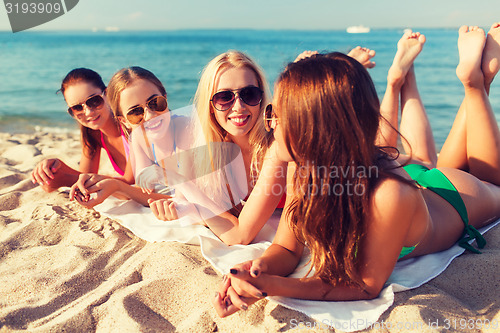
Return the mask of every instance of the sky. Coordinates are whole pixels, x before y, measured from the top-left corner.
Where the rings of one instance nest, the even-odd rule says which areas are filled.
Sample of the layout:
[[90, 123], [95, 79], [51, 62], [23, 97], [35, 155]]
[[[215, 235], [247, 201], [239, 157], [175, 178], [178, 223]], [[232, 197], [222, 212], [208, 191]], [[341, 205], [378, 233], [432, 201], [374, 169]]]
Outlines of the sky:
[[[448, 27], [455, 28], [464, 24], [488, 27], [494, 22], [500, 20], [500, 0], [465, 1], [461, 0], [357, 0], [237, 0], [80, 0], [75, 8], [64, 15], [31, 30], [35, 31], [58, 30], [102, 30], [108, 27], [117, 28], [121, 30], [166, 30], [189, 29], [285, 29], [308, 30], [330, 30], [343, 29], [352, 25], [363, 25], [376, 28], [408, 27], [412, 28], [433, 27]], [[11, 30], [5, 6], [0, 7], [0, 30]], [[45, 0], [25, 0], [28, 2]]]

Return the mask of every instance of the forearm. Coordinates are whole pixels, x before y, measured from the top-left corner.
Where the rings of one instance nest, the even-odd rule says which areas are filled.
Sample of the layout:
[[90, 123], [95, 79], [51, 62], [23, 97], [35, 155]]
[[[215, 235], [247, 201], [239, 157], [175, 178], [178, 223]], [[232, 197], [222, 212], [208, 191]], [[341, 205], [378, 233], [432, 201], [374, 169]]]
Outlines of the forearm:
[[149, 206], [148, 201], [150, 198], [155, 200], [162, 199], [170, 198], [171, 197], [166, 195], [155, 193], [148, 194], [143, 192], [142, 189], [136, 186], [128, 184], [120, 180], [115, 179], [118, 183], [118, 188], [115, 194], [120, 194], [128, 199], [131, 199], [145, 206]]
[[212, 217], [204, 220], [206, 226], [223, 242], [228, 245], [244, 244], [243, 236], [240, 230], [238, 218], [228, 212], [224, 212], [219, 215], [215, 215]]
[[280, 245], [272, 243], [260, 258], [262, 262], [267, 268], [264, 273], [273, 275], [286, 276], [292, 273], [296, 268], [301, 258], [302, 251], [295, 253], [287, 249]]
[[357, 286], [349, 286], [343, 285], [333, 286], [324, 282], [319, 278], [291, 278], [273, 275], [266, 275], [262, 277], [267, 280], [265, 284], [267, 286], [264, 291], [270, 296], [278, 296], [302, 299], [328, 301], [344, 301], [367, 300], [378, 297], [378, 293], [371, 293]]

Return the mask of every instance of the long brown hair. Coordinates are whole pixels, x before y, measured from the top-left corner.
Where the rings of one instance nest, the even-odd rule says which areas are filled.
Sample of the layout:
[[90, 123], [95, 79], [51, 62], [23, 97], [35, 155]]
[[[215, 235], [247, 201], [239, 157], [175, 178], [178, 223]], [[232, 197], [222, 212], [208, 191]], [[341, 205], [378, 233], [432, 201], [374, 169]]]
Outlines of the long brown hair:
[[326, 55], [318, 55], [290, 64], [278, 79], [277, 87], [276, 106], [286, 145], [297, 167], [294, 177], [294, 191], [301, 194], [294, 199], [288, 212], [293, 230], [298, 240], [309, 247], [316, 276], [331, 284], [344, 284], [365, 285], [358, 273], [360, 259], [358, 247], [365, 231], [364, 220], [368, 211], [370, 194], [379, 175], [378, 161], [383, 152], [375, 144], [380, 118], [379, 101], [372, 81], [366, 70], [355, 60], [341, 53], [331, 53]]
[[[59, 91], [64, 95], [66, 89], [70, 86], [80, 82], [85, 82], [90, 84], [104, 92], [106, 87], [100, 75], [96, 72], [87, 68], [75, 68], [68, 73], [62, 81], [61, 86]], [[81, 139], [86, 150], [84, 149], [85, 154], [89, 153], [89, 158], [93, 157], [99, 147], [101, 149], [101, 142], [95, 138], [99, 138], [99, 132], [101, 131], [91, 129], [80, 124]]]

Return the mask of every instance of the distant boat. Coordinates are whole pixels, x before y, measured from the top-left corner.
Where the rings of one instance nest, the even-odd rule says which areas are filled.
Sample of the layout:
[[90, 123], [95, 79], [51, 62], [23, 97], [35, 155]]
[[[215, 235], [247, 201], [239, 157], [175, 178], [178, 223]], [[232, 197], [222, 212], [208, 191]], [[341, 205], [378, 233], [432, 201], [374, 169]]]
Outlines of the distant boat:
[[119, 32], [120, 30], [120, 28], [111, 26], [107, 27], [105, 29], [106, 32]]
[[347, 33], [368, 33], [370, 32], [370, 28], [362, 25], [357, 25], [359, 26], [351, 26], [346, 29]]

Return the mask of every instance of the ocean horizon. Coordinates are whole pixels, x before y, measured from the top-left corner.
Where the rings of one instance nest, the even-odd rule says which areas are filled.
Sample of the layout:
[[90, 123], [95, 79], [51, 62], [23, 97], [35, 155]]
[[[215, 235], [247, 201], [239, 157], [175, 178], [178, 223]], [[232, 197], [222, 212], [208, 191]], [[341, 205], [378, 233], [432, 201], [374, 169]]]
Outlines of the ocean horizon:
[[[16, 33], [0, 31], [0, 79], [0, 132], [17, 133], [28, 133], [40, 129], [51, 131], [77, 130], [76, 122], [66, 113], [67, 107], [61, 94], [56, 94], [62, 79], [72, 68], [87, 67], [98, 71], [106, 82], [121, 68], [131, 66], [141, 66], [154, 72], [164, 84], [168, 93], [169, 108], [176, 109], [192, 103], [202, 69], [214, 56], [231, 49], [243, 51], [256, 60], [264, 70], [271, 86], [285, 66], [304, 50], [333, 51], [347, 52], [357, 44], [377, 51], [375, 58], [376, 67], [369, 70], [381, 99], [385, 90], [387, 72], [396, 51], [396, 44], [403, 33], [403, 28], [376, 28], [365, 34], [350, 34], [343, 30], [258, 30], [242, 29], [222, 30], [218, 29], [204, 30], [121, 31], [114, 32], [98, 31], [40, 31]], [[441, 147], [451, 127], [454, 117], [463, 97], [463, 88], [455, 73], [458, 57], [456, 42], [458, 36], [457, 28], [424, 28], [415, 30], [427, 35], [427, 43], [415, 63], [416, 76], [423, 102], [428, 112], [437, 146]], [[500, 85], [494, 81], [491, 88], [490, 100], [498, 120], [500, 112]]]

